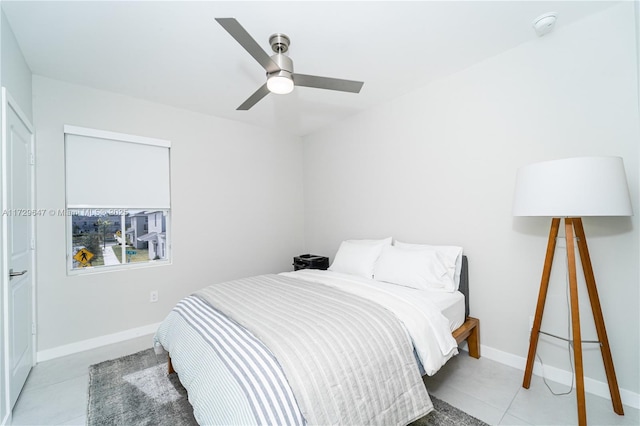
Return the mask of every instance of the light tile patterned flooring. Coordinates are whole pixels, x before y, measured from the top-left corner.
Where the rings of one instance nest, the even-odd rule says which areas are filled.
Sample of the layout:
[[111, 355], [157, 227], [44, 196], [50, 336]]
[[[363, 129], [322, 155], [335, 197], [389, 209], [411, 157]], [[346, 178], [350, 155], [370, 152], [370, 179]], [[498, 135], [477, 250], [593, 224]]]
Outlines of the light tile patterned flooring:
[[[429, 392], [439, 398], [492, 425], [564, 425], [577, 424], [577, 415], [575, 401], [575, 392], [565, 396], [553, 396], [539, 377], [534, 376], [529, 391], [521, 387], [522, 371], [515, 369], [485, 358], [477, 360], [469, 357], [465, 351], [449, 361], [436, 375], [425, 380]], [[106, 360], [137, 352], [151, 347], [151, 336], [144, 336], [139, 338], [41, 363], [34, 368], [14, 409], [12, 425], [84, 425], [86, 421], [88, 366]], [[612, 410], [610, 401], [587, 393], [587, 412], [589, 425], [640, 425], [640, 411], [625, 405], [625, 416], [618, 416]], [[563, 385], [551, 383], [556, 392], [565, 390]]]

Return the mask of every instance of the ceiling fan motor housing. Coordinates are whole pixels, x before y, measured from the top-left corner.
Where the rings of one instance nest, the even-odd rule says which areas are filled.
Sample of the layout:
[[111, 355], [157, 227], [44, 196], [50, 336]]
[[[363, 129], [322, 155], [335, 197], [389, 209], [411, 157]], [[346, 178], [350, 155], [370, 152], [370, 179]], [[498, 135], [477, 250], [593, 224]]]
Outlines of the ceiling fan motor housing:
[[[293, 61], [287, 56], [283, 54], [276, 54], [271, 56], [271, 59], [277, 64], [280, 69], [289, 73], [293, 73]], [[269, 75], [269, 73], [266, 74]]]
[[270, 57], [279, 67], [280, 71], [269, 73], [267, 73], [267, 76], [285, 76], [292, 79], [293, 69], [293, 61], [283, 53], [287, 52], [291, 41], [287, 35], [281, 33], [277, 33], [270, 36], [269, 41], [273, 51], [276, 53]]

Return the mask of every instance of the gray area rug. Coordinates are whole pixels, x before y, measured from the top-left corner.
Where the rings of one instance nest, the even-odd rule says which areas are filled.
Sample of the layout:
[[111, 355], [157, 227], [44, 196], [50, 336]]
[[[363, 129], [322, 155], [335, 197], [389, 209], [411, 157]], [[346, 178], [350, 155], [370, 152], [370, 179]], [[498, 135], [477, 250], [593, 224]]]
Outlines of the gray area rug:
[[[152, 348], [131, 355], [89, 366], [89, 378], [87, 426], [117, 425], [128, 426], [149, 425], [147, 426], [182, 426], [197, 425], [184, 389], [176, 374], [167, 375], [167, 355], [156, 356]], [[481, 426], [485, 423], [432, 396], [431, 397], [435, 410], [428, 415], [412, 423], [411, 426]]]

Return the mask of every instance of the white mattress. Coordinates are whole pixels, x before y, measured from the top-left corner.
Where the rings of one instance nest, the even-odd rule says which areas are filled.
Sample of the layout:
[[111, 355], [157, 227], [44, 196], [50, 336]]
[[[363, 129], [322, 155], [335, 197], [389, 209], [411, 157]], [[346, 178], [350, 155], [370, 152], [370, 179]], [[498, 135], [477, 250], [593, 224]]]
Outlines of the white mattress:
[[463, 324], [465, 320], [465, 299], [463, 294], [458, 291], [451, 293], [436, 290], [432, 291], [426, 290], [422, 290], [429, 293], [432, 301], [440, 310], [449, 322], [450, 328], [452, 332]]

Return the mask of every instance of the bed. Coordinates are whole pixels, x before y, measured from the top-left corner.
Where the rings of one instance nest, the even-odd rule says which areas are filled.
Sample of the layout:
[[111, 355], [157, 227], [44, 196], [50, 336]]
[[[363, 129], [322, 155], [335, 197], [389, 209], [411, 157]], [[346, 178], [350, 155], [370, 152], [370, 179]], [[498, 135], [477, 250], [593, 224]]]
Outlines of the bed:
[[[469, 317], [467, 258], [460, 253], [457, 271], [450, 270], [449, 275], [458, 277], [455, 292], [434, 288], [413, 288], [387, 282], [399, 279], [393, 272], [383, 281], [373, 278], [373, 269], [358, 271], [340, 268], [340, 249], [329, 271], [304, 270], [246, 278], [209, 286], [180, 301], [161, 325], [155, 337], [156, 349], [169, 352], [169, 373], [176, 371], [187, 392], [199, 424], [407, 424], [429, 413], [433, 408], [421, 376], [434, 374], [449, 359], [458, 353], [457, 345], [467, 340], [470, 355], [479, 358], [479, 320]], [[353, 258], [347, 257], [349, 267], [353, 265]], [[378, 268], [380, 278], [384, 271]]]

